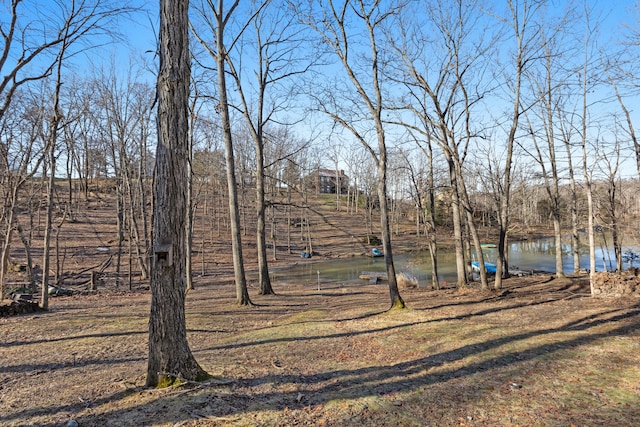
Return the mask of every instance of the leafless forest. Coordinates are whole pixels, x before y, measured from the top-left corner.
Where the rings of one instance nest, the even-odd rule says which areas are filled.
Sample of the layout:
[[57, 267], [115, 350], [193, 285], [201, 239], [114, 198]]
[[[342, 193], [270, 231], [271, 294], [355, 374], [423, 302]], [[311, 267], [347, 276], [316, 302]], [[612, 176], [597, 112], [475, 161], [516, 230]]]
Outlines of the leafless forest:
[[[639, 80], [640, 8], [630, 5], [528, 0], [482, 1], [308, 0], [272, 1], [208, 0], [143, 2], [14, 0], [0, 5], [0, 303], [47, 311], [52, 296], [68, 296], [58, 308], [27, 319], [1, 319], [17, 333], [2, 331], [2, 352], [10, 363], [0, 368], [3, 384], [22, 384], [0, 398], [0, 420], [18, 425], [33, 417], [50, 424], [76, 413], [89, 425], [99, 418], [174, 425], [236, 422], [273, 424], [275, 419], [338, 425], [382, 419], [396, 426], [400, 415], [420, 425], [435, 413], [436, 424], [537, 425], [554, 419], [574, 425], [576, 412], [588, 414], [587, 422], [627, 425], [637, 401], [637, 356], [638, 302], [630, 298], [606, 300], [595, 298], [596, 237], [613, 249], [616, 273], [639, 254], [622, 248], [640, 246], [640, 144], [636, 135]], [[361, 256], [375, 246], [382, 251], [386, 291], [372, 283], [355, 288], [344, 285], [322, 292], [298, 283], [276, 296], [270, 272], [303, 259]], [[512, 277], [508, 253], [509, 241], [544, 235], [553, 238], [555, 270], [551, 277]], [[401, 286], [393, 255], [408, 250], [428, 252], [431, 274], [429, 286]], [[446, 248], [454, 253], [456, 281], [444, 287], [438, 271], [439, 250]], [[180, 387], [216, 405], [186, 399], [178, 417], [165, 411]], [[451, 384], [464, 391], [443, 399], [471, 404], [447, 409], [427, 401], [434, 393], [447, 397]], [[77, 362], [94, 372], [67, 388], [65, 379]], [[122, 370], [124, 392], [111, 390], [109, 365]], [[540, 362], [567, 374], [559, 386], [537, 367]], [[570, 396], [561, 405], [540, 395], [558, 389]], [[514, 397], [533, 375], [543, 384]], [[63, 387], [53, 403], [40, 387]], [[488, 244], [497, 251], [495, 263], [487, 263], [483, 249]], [[590, 267], [581, 271], [579, 255], [587, 249]], [[573, 269], [563, 265], [563, 252], [572, 255]], [[338, 350], [328, 356], [326, 342], [338, 343]], [[376, 311], [382, 295], [391, 303]], [[32, 396], [46, 396], [36, 409]], [[61, 331], [49, 328], [69, 318]], [[213, 368], [231, 379], [217, 380]], [[257, 353], [244, 349], [265, 344]], [[146, 379], [138, 375], [146, 361]], [[73, 341], [78, 349], [61, 350]], [[514, 407], [507, 421], [501, 413]]]
[[[204, 268], [205, 241], [229, 231], [239, 291], [244, 287], [242, 244], [255, 239], [261, 292], [269, 293], [268, 264], [268, 247], [291, 246], [289, 227], [304, 229], [309, 212], [308, 196], [322, 192], [336, 195], [336, 210], [365, 212], [364, 222], [371, 235], [377, 229], [393, 283], [392, 232], [402, 218], [414, 222], [416, 234], [423, 234], [434, 260], [439, 242], [437, 227], [451, 227], [457, 260], [458, 286], [467, 284], [471, 247], [481, 255], [479, 227], [494, 227], [499, 254], [494, 289], [499, 289], [509, 270], [505, 249], [510, 236], [548, 224], [559, 248], [563, 236], [570, 233], [575, 254], [584, 243], [594, 251], [594, 234], [602, 230], [610, 234], [620, 270], [623, 240], [638, 239], [633, 227], [638, 210], [637, 193], [640, 151], [634, 128], [637, 93], [637, 27], [633, 8], [608, 13], [589, 3], [564, 9], [543, 2], [511, 1], [490, 7], [479, 2], [331, 2], [259, 2], [251, 6], [193, 1], [189, 6], [183, 54], [185, 96], [180, 107], [184, 113], [184, 175], [176, 185], [185, 191], [186, 269]], [[107, 196], [115, 205], [115, 252], [111, 267], [118, 276], [135, 270], [143, 279], [150, 276], [153, 249], [154, 175], [161, 163], [159, 130], [164, 120], [156, 110], [163, 94], [154, 52], [163, 54], [161, 43], [147, 52], [133, 52], [126, 67], [117, 59], [98, 61], [106, 52], [131, 48], [122, 35], [148, 11], [137, 5], [123, 7], [116, 2], [86, 2], [70, 5], [20, 1], [7, 4], [2, 20], [3, 44], [0, 118], [2, 217], [0, 279], [4, 296], [12, 257], [21, 252], [31, 285], [35, 286], [34, 266], [48, 273], [38, 279], [43, 290], [63, 273], [64, 255], [57, 249], [73, 228], [85, 204]], [[156, 178], [156, 186], [178, 178], [175, 171]], [[556, 274], [565, 274], [558, 254]], [[482, 287], [490, 284], [481, 267]]]

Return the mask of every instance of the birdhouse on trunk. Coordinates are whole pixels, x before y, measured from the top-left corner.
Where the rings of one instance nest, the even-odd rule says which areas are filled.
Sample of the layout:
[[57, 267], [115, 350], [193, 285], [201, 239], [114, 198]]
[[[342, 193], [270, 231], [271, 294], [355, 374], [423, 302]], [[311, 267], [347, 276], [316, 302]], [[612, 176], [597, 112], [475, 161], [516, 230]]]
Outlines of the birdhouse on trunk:
[[154, 250], [156, 266], [168, 267], [173, 265], [173, 245], [169, 243], [163, 243], [159, 244], [156, 244]]

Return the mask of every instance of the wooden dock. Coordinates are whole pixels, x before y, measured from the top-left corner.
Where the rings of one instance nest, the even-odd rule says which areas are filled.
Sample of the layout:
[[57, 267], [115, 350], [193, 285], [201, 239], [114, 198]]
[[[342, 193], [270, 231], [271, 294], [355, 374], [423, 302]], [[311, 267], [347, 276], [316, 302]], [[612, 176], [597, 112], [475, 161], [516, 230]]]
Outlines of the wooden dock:
[[359, 278], [365, 280], [369, 280], [369, 284], [375, 284], [380, 280], [387, 280], [388, 278], [387, 273], [385, 272], [380, 272], [364, 271], [360, 273]]

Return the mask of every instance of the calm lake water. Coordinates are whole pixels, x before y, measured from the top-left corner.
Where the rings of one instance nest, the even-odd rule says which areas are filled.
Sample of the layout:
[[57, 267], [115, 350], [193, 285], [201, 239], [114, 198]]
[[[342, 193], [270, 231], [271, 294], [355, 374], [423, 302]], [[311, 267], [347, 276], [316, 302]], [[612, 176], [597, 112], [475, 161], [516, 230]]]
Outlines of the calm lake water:
[[[297, 265], [271, 272], [272, 280], [284, 283], [290, 282], [311, 284], [324, 283], [344, 283], [365, 282], [358, 277], [362, 271], [385, 271], [384, 258], [363, 257], [335, 260], [301, 259]], [[511, 270], [555, 272], [555, 245], [553, 239], [538, 239], [526, 241], [514, 242], [509, 245], [509, 261]], [[430, 283], [431, 271], [428, 252], [409, 254], [394, 254], [394, 261], [397, 272], [404, 272], [418, 278], [421, 286]], [[439, 250], [438, 258], [440, 281], [456, 282], [455, 257], [452, 251], [448, 252]], [[596, 263], [598, 271], [604, 271], [603, 266], [606, 262], [608, 270], [615, 262], [612, 250], [603, 250], [603, 245], [596, 248]], [[569, 244], [563, 246], [563, 262], [565, 274], [573, 272], [573, 260]], [[589, 265], [588, 246], [581, 249], [581, 269], [587, 269]], [[486, 261], [493, 262], [497, 254], [497, 249], [487, 248], [484, 250]], [[625, 246], [622, 253], [629, 251], [640, 255], [640, 248]], [[631, 264], [640, 268], [640, 259]], [[624, 262], [624, 269], [629, 266]]]

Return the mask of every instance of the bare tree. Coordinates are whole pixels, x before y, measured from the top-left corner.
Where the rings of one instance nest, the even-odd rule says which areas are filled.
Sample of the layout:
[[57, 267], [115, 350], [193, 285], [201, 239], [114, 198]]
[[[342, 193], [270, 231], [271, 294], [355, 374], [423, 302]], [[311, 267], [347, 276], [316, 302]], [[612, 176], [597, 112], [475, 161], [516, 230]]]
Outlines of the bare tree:
[[154, 255], [152, 271], [152, 295], [149, 328], [149, 351], [146, 386], [164, 387], [182, 379], [196, 381], [205, 379], [209, 376], [197, 363], [188, 345], [186, 333], [185, 304], [186, 289], [185, 276], [185, 247], [187, 243], [185, 221], [188, 206], [185, 192], [189, 155], [188, 128], [188, 114], [190, 67], [188, 33], [188, 1], [178, 2], [170, 0], [160, 0], [160, 66], [157, 84], [158, 105], [157, 122], [158, 143], [156, 153], [156, 170], [154, 194], [155, 207], [154, 224]]
[[[252, 305], [248, 292], [242, 249], [241, 226], [234, 149], [229, 100], [227, 94], [228, 90], [226, 78], [228, 62], [227, 57], [245, 27], [241, 27], [239, 34], [231, 35], [231, 42], [227, 42], [227, 25], [235, 17], [240, 1], [234, 0], [229, 8], [225, 9], [224, 0], [219, 0], [215, 5], [213, 1], [202, 1], [194, 8], [203, 25], [201, 29], [198, 25], [192, 25], [193, 33], [207, 52], [215, 62], [215, 67], [217, 74], [218, 98], [216, 109], [220, 115], [225, 146], [225, 152], [229, 207], [231, 223], [231, 231], [232, 251], [236, 289], [236, 300], [239, 305]], [[213, 42], [207, 42], [206, 31], [210, 31]]]
[[600, 215], [602, 222], [611, 233], [612, 243], [614, 251], [615, 261], [615, 272], [621, 272], [623, 263], [622, 256], [622, 243], [623, 237], [620, 232], [620, 222], [622, 215], [622, 208], [619, 196], [621, 184], [620, 174], [621, 149], [620, 142], [616, 136], [616, 140], [611, 143], [603, 152], [602, 159], [598, 166], [603, 169], [603, 174], [606, 178], [604, 185], [606, 190], [606, 194]]
[[431, 266], [431, 285], [433, 289], [440, 289], [440, 283], [438, 270], [436, 218], [435, 207], [435, 186], [434, 182], [435, 178], [433, 148], [429, 137], [424, 145], [417, 141], [416, 142], [427, 163], [426, 167], [415, 168], [408, 156], [405, 157], [409, 172], [410, 181], [413, 192], [413, 197], [416, 208], [416, 232], [419, 236], [421, 223], [425, 224], [424, 225]]
[[[625, 93], [628, 96], [637, 96], [640, 85], [640, 75], [637, 68], [638, 47], [640, 42], [640, 4], [635, 3], [633, 7], [635, 13], [636, 25], [631, 26], [629, 31], [625, 35], [623, 52], [616, 52], [611, 56], [617, 59], [611, 59], [607, 66], [607, 70], [614, 68], [618, 70], [620, 79], [609, 79], [615, 90], [615, 94], [626, 121], [626, 131], [632, 144], [633, 148], [638, 176], [640, 177], [640, 141], [637, 136], [631, 113], [619, 90], [619, 86], [625, 83], [626, 88]], [[622, 56], [626, 60], [619, 60]]]
[[[561, 112], [561, 88], [566, 85], [566, 79], [565, 70], [561, 64], [566, 58], [566, 53], [562, 49], [559, 37], [562, 33], [567, 17], [561, 17], [560, 22], [540, 29], [540, 46], [543, 62], [539, 73], [535, 70], [530, 70], [528, 74], [538, 99], [537, 105], [539, 125], [533, 125], [530, 113], [526, 113], [530, 137], [534, 147], [535, 153], [530, 152], [533, 158], [539, 165], [550, 205], [550, 213], [554, 229], [556, 277], [560, 278], [565, 276], [563, 264], [562, 245], [562, 199], [560, 191], [561, 170], [562, 166], [556, 148], [558, 141], [559, 127], [555, 119], [564, 117]], [[540, 133], [535, 129], [540, 126]]]
[[538, 10], [543, 5], [537, 1], [521, 0], [508, 0], [508, 7], [511, 14], [509, 18], [504, 18], [504, 23], [511, 29], [515, 47], [510, 60], [511, 64], [509, 76], [506, 72], [503, 78], [509, 83], [505, 85], [512, 100], [512, 111], [509, 117], [510, 124], [506, 137], [506, 152], [504, 160], [504, 165], [501, 172], [502, 182], [496, 186], [499, 211], [498, 219], [499, 229], [498, 254], [496, 262], [496, 274], [494, 284], [494, 289], [500, 289], [502, 285], [502, 279], [509, 276], [508, 251], [508, 235], [510, 219], [510, 210], [512, 179], [512, 171], [514, 148], [521, 114], [526, 107], [522, 107], [522, 89], [524, 72], [536, 58], [538, 45], [536, 41], [538, 34], [534, 19]]
[[[145, 165], [145, 157], [148, 150], [147, 143], [149, 129], [152, 118], [152, 104], [154, 100], [150, 87], [139, 80], [133, 65], [128, 68], [132, 71], [122, 78], [116, 70], [116, 66], [113, 62], [110, 69], [100, 73], [92, 83], [97, 95], [96, 104], [93, 108], [93, 117], [105, 152], [109, 154], [115, 181], [117, 241], [116, 260], [116, 283], [120, 283], [125, 238], [130, 242], [129, 263], [136, 262], [143, 279], [148, 279], [147, 250], [149, 243], [146, 224], [149, 219], [145, 207], [149, 197], [149, 191], [145, 183], [146, 172]], [[131, 279], [131, 267], [128, 275]]]
[[571, 122], [574, 114], [559, 108], [558, 112], [559, 116], [558, 118], [560, 131], [560, 138], [565, 148], [570, 196], [569, 205], [571, 229], [571, 243], [573, 262], [573, 270], [576, 274], [580, 269], [580, 238], [579, 229], [580, 225], [579, 221], [578, 190], [578, 185], [576, 179], [576, 172], [573, 159], [573, 130], [574, 126]]
[[62, 44], [67, 49], [73, 45], [79, 45], [77, 50], [66, 52], [69, 57], [88, 47], [82, 45], [82, 41], [94, 36], [114, 35], [112, 24], [116, 17], [134, 11], [132, 7], [122, 7], [118, 2], [110, 0], [106, 1], [84, 0], [75, 1], [70, 5], [60, 2], [52, 2], [40, 5], [37, 21], [29, 22], [23, 10], [28, 5], [21, 0], [12, 0], [9, 7], [9, 15], [0, 19], [0, 35], [2, 44], [0, 48], [0, 84], [0, 95], [3, 99], [0, 104], [0, 119], [5, 114], [17, 89], [26, 84], [50, 76], [55, 69]]
[[54, 205], [54, 189], [55, 185], [57, 153], [56, 152], [59, 128], [63, 120], [60, 103], [62, 80], [62, 66], [71, 42], [67, 25], [55, 64], [55, 73], [54, 88], [52, 98], [53, 105], [48, 127], [46, 155], [45, 170], [49, 172], [42, 175], [47, 178], [46, 208], [45, 225], [43, 243], [42, 280], [41, 291], [41, 295], [39, 304], [41, 308], [48, 309], [49, 282], [50, 246]]
[[[545, 122], [544, 128], [546, 133], [541, 136], [534, 131], [534, 127], [530, 119], [528, 119], [531, 141], [535, 149], [535, 153], [531, 153], [533, 158], [539, 165], [549, 203], [550, 213], [554, 229], [555, 255], [555, 261], [556, 277], [560, 278], [564, 277], [564, 271], [562, 257], [562, 237], [561, 230], [562, 226], [561, 219], [562, 215], [561, 204], [559, 164], [556, 159], [555, 138], [555, 133], [553, 127], [553, 123]], [[539, 140], [546, 141], [546, 147], [539, 142]], [[550, 111], [547, 119], [553, 115], [553, 111]]]
[[[11, 106], [14, 94], [21, 87], [35, 81], [44, 79], [56, 72], [54, 94], [52, 102], [55, 110], [51, 113], [48, 141], [54, 147], [48, 147], [49, 157], [49, 179], [53, 181], [55, 174], [55, 153], [58, 136], [58, 126], [62, 120], [59, 108], [59, 97], [62, 63], [87, 48], [82, 42], [93, 36], [113, 35], [113, 22], [117, 16], [132, 11], [130, 7], [115, 6], [116, 2], [106, 1], [82, 0], [69, 5], [59, 2], [44, 4], [38, 11], [36, 21], [30, 22], [22, 9], [27, 6], [21, 0], [13, 0], [9, 7], [9, 14], [0, 19], [0, 35], [2, 42], [0, 49], [0, 90], [0, 120]], [[45, 236], [43, 262], [43, 284], [41, 304], [45, 309], [48, 305], [47, 297], [50, 231], [50, 221], [45, 227]], [[48, 202], [52, 202], [52, 181], [47, 198]]]
[[397, 35], [392, 35], [394, 50], [401, 60], [395, 79], [405, 87], [407, 95], [404, 107], [416, 118], [412, 121], [403, 120], [404, 126], [437, 144], [447, 162], [456, 258], [457, 283], [461, 288], [468, 284], [470, 273], [470, 254], [468, 241], [464, 238], [466, 227], [475, 247], [482, 288], [488, 287], [484, 258], [475, 224], [464, 172], [464, 165], [472, 139], [481, 136], [482, 121], [473, 119], [474, 109], [485, 95], [487, 90], [483, 79], [478, 77], [483, 75], [493, 41], [489, 29], [478, 39], [470, 40], [471, 28], [480, 22], [478, 3], [463, 3], [454, 1], [450, 3], [419, 3], [420, 16], [429, 16], [429, 26], [421, 26], [411, 21], [411, 17], [405, 15], [404, 19], [399, 21]]
[[[595, 61], [590, 49], [598, 30], [598, 22], [594, 20], [592, 7], [584, 1], [583, 12], [575, 19], [566, 19], [562, 21], [564, 28], [559, 32], [566, 33], [575, 33], [576, 43], [564, 43], [574, 47], [559, 52], [563, 58], [558, 68], [563, 69], [567, 77], [563, 77], [554, 90], [556, 123], [558, 128], [558, 138], [564, 147], [567, 177], [569, 181], [569, 195], [567, 206], [570, 213], [571, 241], [571, 249], [573, 261], [573, 271], [577, 273], [580, 269], [581, 240], [579, 231], [582, 227], [584, 207], [580, 205], [581, 190], [576, 175], [579, 167], [586, 168], [583, 172], [583, 180], [587, 195], [587, 207], [589, 243], [590, 252], [594, 251], [593, 262], [589, 270], [595, 270], [595, 241], [593, 234], [592, 173], [588, 168], [586, 157], [581, 165], [577, 166], [574, 160], [576, 148], [582, 146], [586, 152], [587, 128], [590, 122], [592, 126], [598, 122], [597, 115], [589, 107], [587, 97], [597, 90], [597, 86], [602, 85], [602, 79], [596, 76], [601, 72], [590, 63]], [[578, 25], [584, 25], [584, 30], [580, 31]], [[581, 140], [578, 145], [574, 139]], [[602, 99], [594, 102], [601, 103]]]
[[631, 113], [627, 105], [620, 92], [619, 87], [620, 85], [615, 77], [609, 74], [608, 78], [609, 82], [614, 89], [617, 101], [624, 115], [626, 126], [624, 130], [627, 134], [632, 143], [635, 156], [637, 172], [640, 178], [640, 142], [637, 137]]
[[[245, 119], [247, 131], [253, 140], [255, 151], [256, 211], [257, 226], [256, 231], [260, 295], [274, 294], [269, 276], [267, 249], [266, 216], [267, 209], [265, 172], [267, 168], [266, 149], [269, 140], [266, 130], [270, 122], [278, 121], [278, 115], [291, 109], [296, 95], [295, 77], [306, 72], [309, 67], [309, 61], [303, 59], [301, 47], [304, 41], [302, 30], [289, 10], [276, 2], [262, 1], [254, 4], [255, 11], [250, 9], [242, 25], [244, 38], [225, 57], [228, 70], [235, 83], [236, 100], [231, 100], [233, 107], [241, 113]], [[246, 60], [246, 56], [255, 57], [255, 63]]]
[[[320, 102], [320, 109], [334, 121], [345, 129], [366, 148], [375, 160], [377, 168], [377, 192], [380, 208], [382, 243], [388, 280], [392, 308], [404, 308], [405, 304], [398, 289], [392, 250], [387, 183], [388, 150], [387, 143], [387, 134], [382, 116], [384, 96], [381, 68], [386, 60], [381, 55], [379, 44], [383, 28], [403, 8], [400, 2], [387, 7], [381, 0], [370, 2], [362, 0], [347, 0], [340, 4], [331, 0], [317, 4], [319, 10], [308, 13], [303, 19], [316, 30], [326, 45], [330, 46], [347, 76], [350, 91], [337, 98], [333, 98], [336, 94], [327, 95], [327, 99]], [[362, 30], [368, 45], [367, 55], [352, 48], [353, 38]], [[359, 128], [359, 119], [367, 121], [372, 128], [377, 147], [371, 144], [368, 135], [370, 128]], [[349, 112], [338, 105], [346, 101], [353, 110]], [[346, 94], [356, 92], [355, 98], [344, 99]], [[364, 104], [364, 109], [357, 108], [357, 104]], [[359, 112], [361, 117], [355, 117]]]
[[[29, 180], [38, 172], [45, 157], [45, 147], [37, 142], [42, 142], [42, 126], [45, 121], [45, 112], [41, 105], [44, 101], [39, 97], [30, 97], [25, 93], [18, 92], [15, 96], [19, 97], [18, 108], [11, 108], [0, 120], [0, 138], [3, 142], [0, 146], [0, 194], [2, 202], [0, 217], [3, 223], [2, 238], [2, 245], [0, 255], [0, 302], [5, 296], [5, 276], [8, 270], [10, 253], [14, 234], [16, 230], [20, 232], [21, 227], [18, 221], [18, 213], [20, 206], [21, 194]], [[33, 275], [29, 274], [30, 287], [35, 291], [35, 285]], [[24, 239], [26, 253], [30, 254], [29, 239]], [[27, 270], [31, 272], [31, 262], [27, 262]]]
[[589, 123], [588, 113], [589, 109], [589, 102], [590, 82], [592, 77], [591, 60], [591, 51], [593, 42], [592, 37], [594, 30], [590, 10], [586, 7], [584, 18], [584, 42], [582, 46], [582, 63], [580, 77], [578, 81], [580, 89], [580, 100], [579, 105], [580, 119], [577, 131], [579, 135], [584, 184], [587, 200], [587, 228], [589, 247], [589, 267], [590, 289], [592, 296], [594, 295], [594, 278], [596, 271], [595, 216], [593, 180], [593, 169], [589, 163], [590, 158], [595, 161], [589, 152], [588, 143], [589, 138], [587, 134]]

